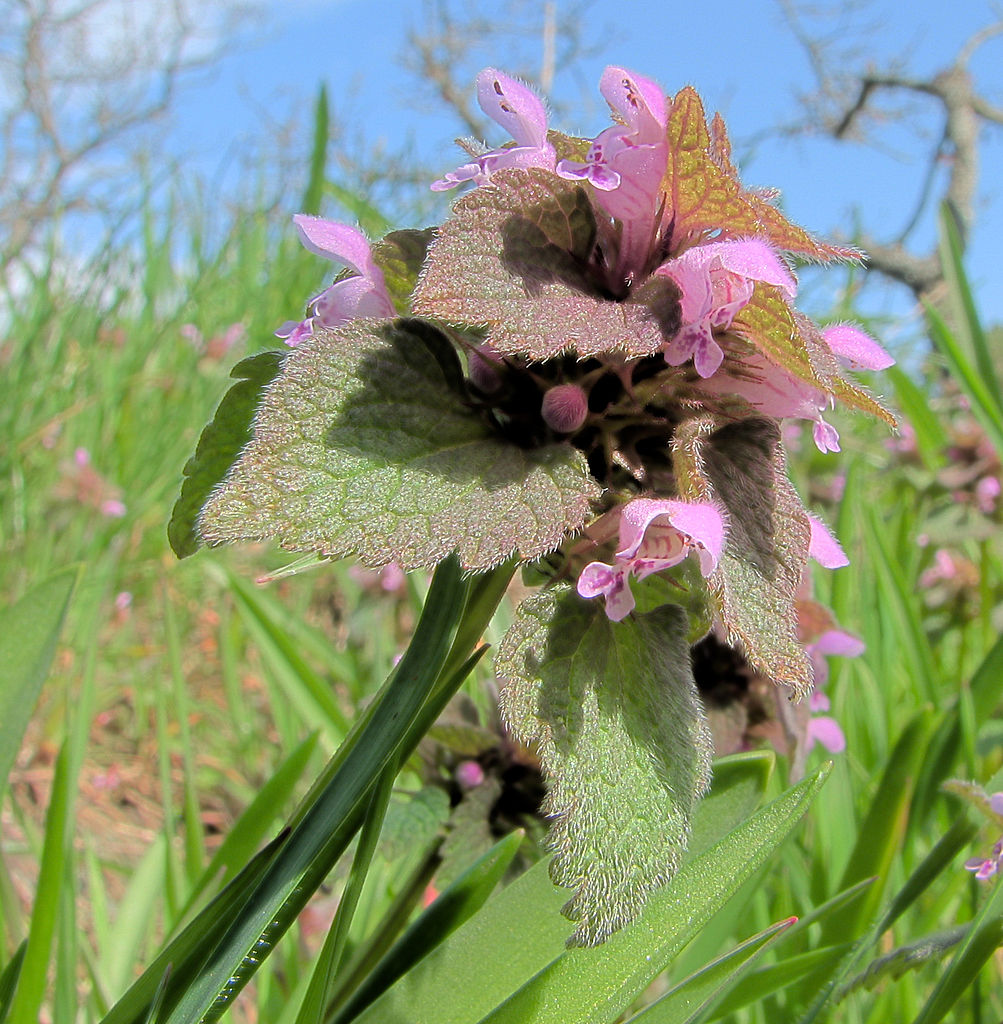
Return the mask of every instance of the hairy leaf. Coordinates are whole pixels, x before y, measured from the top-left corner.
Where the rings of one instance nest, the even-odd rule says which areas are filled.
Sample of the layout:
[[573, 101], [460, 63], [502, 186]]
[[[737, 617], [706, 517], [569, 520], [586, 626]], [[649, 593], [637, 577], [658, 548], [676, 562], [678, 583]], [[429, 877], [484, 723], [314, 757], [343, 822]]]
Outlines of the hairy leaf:
[[786, 476], [778, 422], [764, 418], [750, 418], [715, 429], [708, 419], [693, 420], [679, 428], [674, 447], [674, 462], [681, 495], [691, 501], [717, 501], [727, 510], [728, 532], [723, 555], [710, 583], [718, 616], [727, 628], [729, 642], [740, 644], [752, 666], [778, 683], [790, 686], [798, 698], [808, 694], [813, 682], [811, 666], [796, 633], [795, 595], [806, 565], [810, 529], [806, 511]]
[[435, 232], [432, 227], [421, 230], [409, 229], [392, 231], [372, 246], [373, 259], [382, 271], [387, 288], [397, 310], [404, 315], [410, 312], [410, 300], [416, 282], [426, 259], [427, 251]]
[[779, 249], [800, 254], [812, 260], [856, 260], [861, 256], [856, 249], [821, 242], [803, 229], [793, 224], [764, 196], [743, 188], [730, 161], [730, 147], [722, 120], [715, 118], [713, 136], [708, 129], [701, 100], [693, 87], [686, 87], [677, 94], [672, 104], [668, 122], [669, 161], [665, 184], [674, 218], [671, 249], [674, 253], [686, 239], [695, 239], [705, 232], [724, 231], [729, 239], [762, 235]]
[[557, 587], [524, 600], [499, 650], [496, 669], [505, 682], [501, 703], [508, 722], [521, 741], [536, 743], [548, 781], [547, 811], [553, 816], [550, 842], [556, 854], [551, 871], [554, 882], [576, 890], [563, 912], [578, 923], [574, 944], [598, 944], [637, 915], [651, 892], [672, 878], [686, 845], [694, 806], [709, 784], [711, 739], [692, 680], [685, 613], [671, 604], [612, 624], [595, 604], [582, 601], [567, 588]]
[[212, 421], [203, 430], [194, 455], [185, 466], [183, 472], [185, 478], [168, 526], [168, 540], [179, 559], [193, 554], [199, 546], [196, 518], [212, 491], [219, 485], [241, 451], [251, 438], [253, 417], [264, 390], [279, 373], [286, 352], [268, 351], [249, 357], [236, 364], [230, 375], [239, 380], [223, 398]]
[[264, 395], [251, 439], [224, 482], [207, 503], [198, 524], [206, 543], [275, 538], [285, 547], [336, 557], [353, 554], [374, 568], [394, 560], [407, 570], [435, 564], [455, 549], [468, 570], [497, 566], [513, 553], [530, 560], [556, 547], [568, 533], [580, 529], [599, 490], [578, 452], [564, 444], [524, 451], [496, 436], [449, 383], [459, 375], [448, 370], [449, 348], [441, 332], [421, 320], [366, 321], [322, 331], [288, 355], [280, 375]]
[[458, 201], [430, 251], [428, 265], [415, 294], [414, 311], [451, 322], [488, 326], [488, 343], [499, 353], [524, 355], [532, 359], [546, 359], [571, 348], [582, 357], [615, 350], [634, 356], [651, 354], [676, 334], [680, 320], [678, 288], [670, 278], [653, 278], [622, 302], [615, 301], [597, 284], [591, 273], [599, 229], [586, 188], [542, 169], [508, 169], [494, 174], [489, 182]]

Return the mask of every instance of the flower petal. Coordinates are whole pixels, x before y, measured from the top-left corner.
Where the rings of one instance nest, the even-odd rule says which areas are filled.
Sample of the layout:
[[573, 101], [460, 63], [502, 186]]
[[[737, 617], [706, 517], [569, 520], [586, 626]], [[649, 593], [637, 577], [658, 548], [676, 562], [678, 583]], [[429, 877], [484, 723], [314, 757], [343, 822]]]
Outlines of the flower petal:
[[836, 324], [823, 329], [822, 334], [833, 353], [849, 368], [855, 370], [880, 370], [888, 368], [895, 363], [894, 358], [876, 341], [860, 329], [848, 324]]
[[849, 560], [839, 543], [821, 520], [809, 512], [808, 516], [810, 523], [810, 537], [808, 554], [826, 568], [833, 569], [849, 565]]
[[293, 219], [303, 245], [312, 253], [343, 264], [363, 277], [372, 278], [374, 270], [379, 276], [382, 284], [382, 275], [372, 258], [369, 242], [358, 228], [313, 216], [298, 214]]
[[478, 101], [483, 111], [505, 129], [519, 145], [539, 149], [547, 143], [547, 116], [544, 104], [532, 89], [515, 79], [491, 67], [481, 70], [476, 79]]

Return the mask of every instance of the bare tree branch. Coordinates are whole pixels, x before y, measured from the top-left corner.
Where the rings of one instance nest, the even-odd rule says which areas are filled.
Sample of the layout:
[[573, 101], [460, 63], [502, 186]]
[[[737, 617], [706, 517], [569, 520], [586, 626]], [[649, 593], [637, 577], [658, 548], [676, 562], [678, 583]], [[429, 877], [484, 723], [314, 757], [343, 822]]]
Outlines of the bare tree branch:
[[[909, 107], [889, 110], [887, 103], [914, 98], [934, 102], [935, 115], [941, 124], [936, 143], [931, 149], [914, 207], [904, 229], [890, 242], [866, 233], [856, 241], [867, 251], [870, 268], [906, 286], [920, 299], [934, 298], [942, 282], [936, 252], [915, 252], [907, 243], [925, 211], [935, 202], [946, 201], [955, 215], [963, 241], [972, 230], [979, 191], [979, 137], [982, 124], [1003, 125], [1003, 110], [979, 94], [968, 67], [971, 59], [980, 47], [1003, 32], [1003, 18], [974, 33], [950, 64], [928, 79], [906, 74], [897, 60], [884, 69], [846, 70], [860, 62], [847, 60], [844, 54], [836, 61], [830, 48], [833, 41], [807, 31], [802, 21], [808, 12], [792, 0], [779, 0], [793, 31], [804, 47], [817, 77], [817, 91], [805, 100], [813, 131], [820, 126], [835, 139], [853, 138], [866, 144], [875, 145], [875, 129], [895, 118], [916, 122], [918, 115]], [[937, 183], [945, 170], [945, 182], [938, 192]]]

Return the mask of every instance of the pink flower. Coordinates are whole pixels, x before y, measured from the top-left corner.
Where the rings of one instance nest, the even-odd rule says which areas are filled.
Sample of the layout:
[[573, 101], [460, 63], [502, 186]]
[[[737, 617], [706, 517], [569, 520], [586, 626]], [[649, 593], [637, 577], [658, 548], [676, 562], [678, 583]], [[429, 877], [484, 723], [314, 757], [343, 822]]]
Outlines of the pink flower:
[[642, 498], [629, 502], [620, 509], [619, 546], [612, 566], [596, 561], [586, 566], [579, 577], [577, 591], [584, 598], [604, 597], [607, 616], [613, 621], [620, 621], [634, 608], [635, 602], [627, 579], [632, 573], [639, 581], [652, 573], [676, 566], [692, 551], [696, 553], [704, 576], [714, 572], [722, 551], [726, 529], [720, 510], [713, 504]]
[[448, 173], [431, 185], [432, 190], [439, 191], [450, 189], [469, 180], [476, 185], [483, 185], [489, 180], [492, 173], [504, 168], [519, 167], [540, 167], [553, 170], [556, 158], [554, 148], [547, 140], [547, 120], [545, 107], [537, 95], [528, 87], [511, 77], [493, 68], [488, 68], [479, 73], [476, 80], [479, 104], [484, 112], [509, 132], [516, 145], [492, 150]]
[[668, 105], [664, 92], [654, 81], [615, 66], [608, 66], [600, 79], [600, 92], [623, 123], [607, 128], [593, 140], [584, 164], [569, 160], [559, 161], [556, 170], [563, 178], [588, 180], [596, 190], [596, 198], [605, 211], [620, 224], [621, 234], [613, 282], [627, 287], [645, 271], [662, 204], [661, 187], [668, 161], [667, 125]]
[[679, 365], [692, 357], [696, 371], [703, 378], [710, 377], [720, 366], [725, 354], [714, 339], [714, 331], [725, 331], [730, 327], [735, 316], [751, 299], [755, 280], [777, 286], [791, 300], [796, 293], [796, 282], [789, 269], [769, 245], [757, 238], [739, 240], [714, 242], [690, 248], [658, 269], [657, 274], [672, 277], [682, 292], [681, 304], [682, 324], [678, 333], [665, 350], [665, 359], [671, 365]]
[[[823, 414], [834, 405], [834, 397], [771, 362], [759, 353], [755, 353], [728, 367], [728, 373], [716, 376], [702, 386], [714, 394], [734, 394], [745, 399], [755, 408], [773, 417], [813, 420], [813, 438], [817, 448], [823, 453], [840, 451], [839, 435], [835, 428], [825, 420]], [[823, 330], [822, 336], [838, 360], [851, 369], [881, 369], [895, 362], [881, 346], [862, 331], [849, 325], [837, 325]]]
[[832, 716], [816, 713], [830, 710], [829, 698], [819, 691], [813, 691], [809, 698], [809, 707], [812, 713], [808, 723], [805, 738], [805, 750], [810, 751], [818, 742], [831, 753], [839, 753], [846, 749], [846, 737], [839, 723]]
[[996, 508], [1001, 492], [1001, 483], [998, 477], [990, 475], [978, 479], [974, 491], [976, 505], [985, 515], [991, 515]]
[[[993, 845], [990, 857], [986, 859], [977, 857], [968, 859], [964, 865], [965, 869], [975, 873], [975, 877], [981, 881], [987, 880], [1000, 872], [1003, 867], [1003, 836]], [[989, 806], [992, 813], [998, 818], [1003, 818], [1003, 792], [996, 792], [989, 797]]]
[[386, 287], [382, 271], [373, 259], [369, 243], [359, 229], [320, 218], [301, 214], [293, 218], [303, 244], [312, 253], [342, 263], [355, 274], [336, 282], [308, 302], [309, 317], [299, 322], [289, 320], [274, 332], [293, 348], [311, 335], [316, 325], [335, 327], [356, 318], [367, 317], [385, 318], [395, 316], [395, 310]]

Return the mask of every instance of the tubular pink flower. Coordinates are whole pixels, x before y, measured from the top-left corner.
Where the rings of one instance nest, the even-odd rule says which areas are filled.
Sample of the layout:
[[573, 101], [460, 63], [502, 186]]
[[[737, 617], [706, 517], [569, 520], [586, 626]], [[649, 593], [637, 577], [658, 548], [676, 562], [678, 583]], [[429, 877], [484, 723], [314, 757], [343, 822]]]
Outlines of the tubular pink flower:
[[824, 419], [823, 414], [835, 404], [832, 397], [772, 363], [759, 353], [743, 357], [741, 362], [727, 368], [727, 372], [716, 374], [701, 386], [706, 390], [720, 395], [734, 394], [745, 399], [755, 408], [773, 417], [813, 420], [813, 438], [817, 448], [824, 453], [840, 451], [839, 436], [835, 428]]
[[607, 616], [613, 621], [620, 621], [634, 608], [635, 602], [628, 583], [631, 573], [640, 581], [652, 573], [676, 566], [692, 551], [696, 552], [704, 577], [714, 571], [723, 549], [726, 529], [724, 520], [718, 508], [710, 503], [691, 503], [668, 499], [635, 499], [620, 509], [619, 546], [612, 566], [599, 562], [590, 563], [583, 569], [577, 585], [578, 593], [585, 598], [604, 596]]
[[476, 80], [479, 104], [484, 112], [510, 133], [516, 145], [492, 150], [459, 167], [430, 185], [433, 191], [447, 190], [469, 180], [476, 185], [484, 185], [494, 171], [512, 167], [540, 167], [553, 170], [556, 158], [554, 148], [547, 140], [547, 120], [545, 107], [535, 92], [515, 79], [493, 68], [487, 68], [479, 73]]
[[728, 330], [737, 314], [752, 298], [755, 280], [779, 287], [790, 300], [796, 293], [797, 284], [788, 267], [768, 244], [757, 238], [714, 242], [693, 247], [660, 267], [655, 273], [671, 278], [680, 287], [682, 324], [678, 333], [665, 350], [666, 361], [671, 365], [680, 365], [692, 357], [696, 371], [703, 378], [709, 378], [722, 364], [724, 353], [713, 337], [715, 331]]
[[620, 244], [613, 278], [628, 287], [645, 270], [661, 205], [661, 187], [668, 161], [667, 127], [668, 105], [662, 89], [651, 80], [616, 66], [608, 66], [600, 80], [600, 92], [624, 123], [604, 130], [592, 142], [584, 163], [562, 159], [557, 166], [557, 173], [564, 178], [587, 180], [596, 188], [596, 198], [605, 211], [621, 226]]
[[299, 214], [293, 218], [302, 243], [310, 252], [342, 264], [355, 274], [336, 282], [308, 302], [309, 317], [301, 321], [286, 321], [274, 333], [292, 347], [311, 336], [315, 325], [335, 327], [353, 319], [368, 317], [383, 318], [395, 316], [395, 310], [387, 290], [383, 274], [373, 258], [369, 243], [358, 228], [316, 217]]

